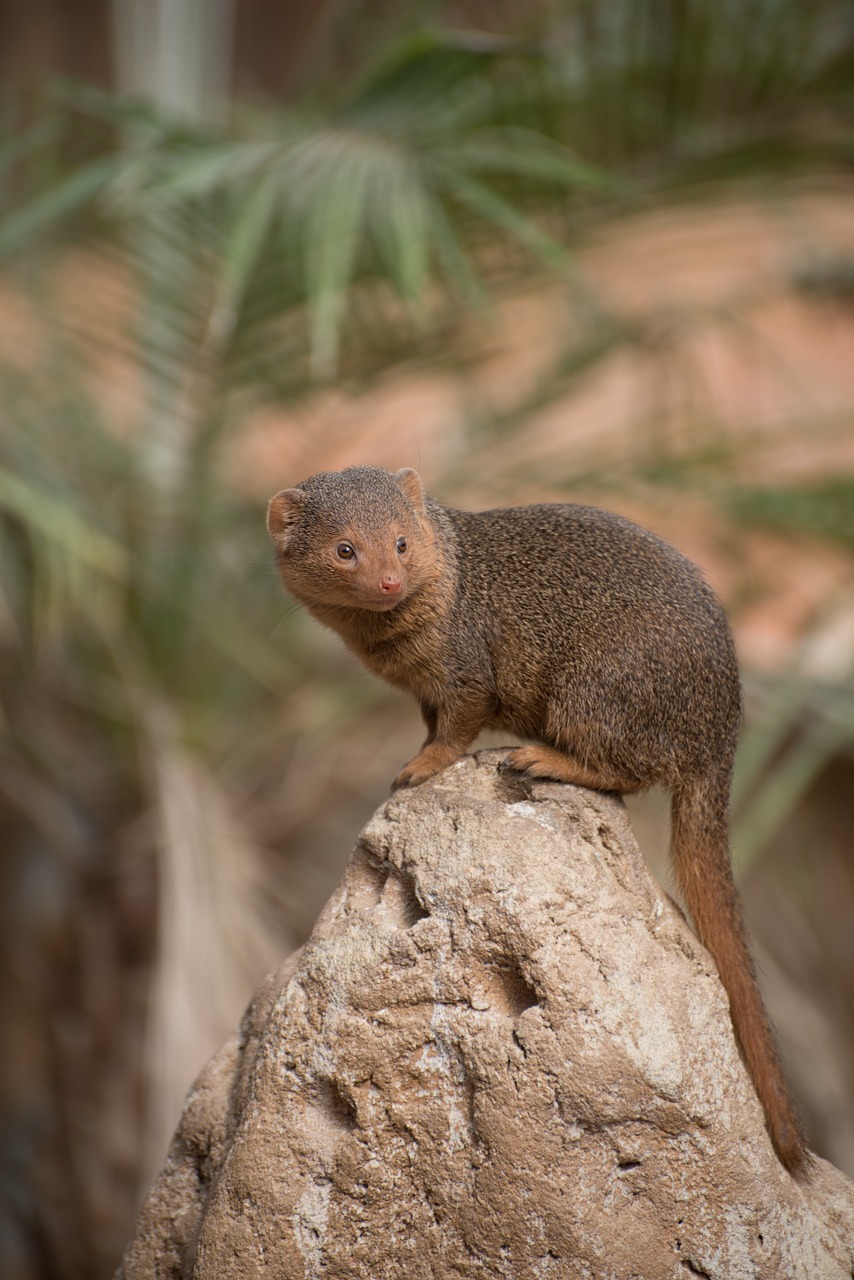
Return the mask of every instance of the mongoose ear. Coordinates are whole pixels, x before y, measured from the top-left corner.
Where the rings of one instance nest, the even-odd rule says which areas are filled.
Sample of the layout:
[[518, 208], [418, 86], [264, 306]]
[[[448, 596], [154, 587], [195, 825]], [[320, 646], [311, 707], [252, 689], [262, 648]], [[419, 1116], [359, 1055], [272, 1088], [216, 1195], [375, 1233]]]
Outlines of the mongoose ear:
[[401, 491], [416, 511], [423, 513], [425, 509], [425, 494], [421, 479], [417, 471], [409, 466], [395, 472], [395, 479]]
[[272, 497], [268, 503], [267, 520], [267, 529], [274, 542], [280, 545], [286, 544], [293, 527], [301, 517], [305, 499], [304, 493], [298, 489], [282, 490]]

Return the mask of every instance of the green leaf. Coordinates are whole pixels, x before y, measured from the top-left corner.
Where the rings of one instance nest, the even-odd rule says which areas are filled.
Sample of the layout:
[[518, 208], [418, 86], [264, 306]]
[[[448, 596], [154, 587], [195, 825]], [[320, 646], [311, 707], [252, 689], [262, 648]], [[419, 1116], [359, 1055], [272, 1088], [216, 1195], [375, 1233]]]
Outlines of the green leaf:
[[10, 255], [39, 233], [62, 221], [68, 215], [93, 202], [120, 170], [124, 162], [121, 155], [110, 155], [93, 161], [76, 170], [67, 178], [23, 207], [10, 214], [0, 225], [0, 257]]
[[843, 743], [852, 739], [851, 726], [821, 722], [794, 744], [772, 768], [736, 824], [735, 830], [736, 866], [742, 876], [756, 860], [773, 836], [797, 806], [823, 768], [838, 752]]
[[15, 515], [58, 547], [71, 562], [75, 560], [112, 578], [124, 580], [127, 570], [127, 558], [125, 550], [119, 543], [90, 524], [56, 494], [44, 491], [0, 467], [0, 507]]
[[355, 145], [348, 148], [340, 135], [324, 135], [304, 145], [294, 166], [293, 178], [301, 181], [301, 186], [292, 193], [292, 207], [301, 223], [310, 325], [311, 366], [316, 376], [327, 378], [334, 372], [346, 302], [346, 291], [352, 277], [357, 249], [362, 235], [372, 158], [363, 138], [354, 138]]
[[431, 214], [433, 206], [417, 159], [403, 148], [388, 144], [373, 176], [367, 210], [372, 238], [380, 259], [386, 266], [400, 293], [416, 314], [420, 314], [427, 286], [430, 262]]
[[457, 153], [466, 166], [480, 171], [530, 177], [558, 187], [577, 187], [592, 190], [614, 190], [615, 180], [603, 171], [582, 161], [569, 150], [532, 131], [517, 128], [481, 130], [461, 144]]
[[219, 345], [231, 335], [239, 319], [240, 302], [247, 289], [254, 268], [264, 247], [268, 231], [276, 208], [276, 185], [269, 176], [252, 191], [226, 242], [222, 257], [222, 262], [216, 297], [208, 325], [208, 339]]
[[821, 481], [783, 488], [770, 487], [743, 487], [730, 494], [727, 499], [727, 507], [741, 519], [752, 524], [768, 524], [788, 531], [832, 538], [850, 546], [854, 546], [854, 480], [842, 476]]
[[432, 241], [446, 280], [455, 290], [467, 305], [476, 310], [482, 309], [487, 300], [487, 294], [443, 205], [438, 199], [431, 199], [430, 220]]
[[534, 220], [522, 214], [507, 200], [485, 185], [452, 169], [445, 167], [442, 173], [444, 181], [459, 201], [467, 206], [486, 221], [506, 232], [530, 252], [541, 259], [554, 269], [566, 271], [570, 270], [571, 260], [565, 249], [537, 225]]
[[348, 113], [351, 117], [383, 116], [389, 119], [403, 115], [408, 118], [446, 101], [448, 96], [463, 82], [478, 74], [498, 57], [520, 50], [520, 43], [488, 33], [453, 31], [426, 31], [414, 33], [400, 42], [371, 69], [349, 104]]
[[37, 152], [46, 145], [56, 140], [60, 132], [60, 121], [55, 117], [48, 117], [37, 122], [24, 132], [11, 137], [0, 146], [0, 178], [23, 159]]

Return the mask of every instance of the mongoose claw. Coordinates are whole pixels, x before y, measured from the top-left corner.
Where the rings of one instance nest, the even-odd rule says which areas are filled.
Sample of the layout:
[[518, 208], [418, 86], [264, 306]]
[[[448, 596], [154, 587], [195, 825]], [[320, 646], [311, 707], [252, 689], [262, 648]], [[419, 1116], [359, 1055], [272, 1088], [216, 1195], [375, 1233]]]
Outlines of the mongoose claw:
[[499, 766], [499, 771], [506, 774], [523, 775], [530, 777], [548, 777], [552, 776], [544, 766], [538, 748], [528, 746], [513, 749], [504, 757]]
[[432, 774], [427, 772], [416, 770], [412, 767], [414, 762], [410, 763], [402, 767], [393, 780], [391, 786], [391, 791], [394, 792], [398, 790], [414, 787], [427, 780]]
[[501, 774], [512, 774], [517, 775], [521, 772], [519, 768], [515, 766], [511, 758], [507, 756], [500, 761], [498, 765], [498, 772]]
[[428, 780], [460, 758], [460, 751], [457, 746], [450, 746], [445, 744], [427, 743], [414, 758], [401, 768], [392, 784], [392, 791], [406, 786], [416, 786]]

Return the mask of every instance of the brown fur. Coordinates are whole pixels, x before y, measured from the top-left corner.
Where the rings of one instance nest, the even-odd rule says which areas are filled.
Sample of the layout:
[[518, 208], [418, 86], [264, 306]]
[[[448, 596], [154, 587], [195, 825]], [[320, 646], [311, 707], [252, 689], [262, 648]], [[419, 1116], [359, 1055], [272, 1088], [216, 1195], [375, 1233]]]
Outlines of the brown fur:
[[317, 475], [271, 499], [268, 522], [284, 584], [320, 621], [336, 630], [372, 671], [417, 696], [429, 732], [420, 752], [398, 772], [394, 786], [417, 785], [457, 759], [488, 726], [538, 742], [509, 753], [507, 768], [598, 789], [632, 792], [660, 783], [672, 791], [672, 857], [677, 879], [701, 940], [712, 954], [730, 999], [734, 1027], [766, 1116], [767, 1127], [782, 1164], [794, 1174], [805, 1174], [810, 1157], [785, 1083], [776, 1044], [756, 980], [729, 862], [729, 792], [741, 711], [740, 685], [731, 633], [720, 604], [694, 565], [662, 540], [619, 516], [581, 505], [545, 505], [472, 513], [443, 508], [425, 495], [416, 472], [362, 467]]

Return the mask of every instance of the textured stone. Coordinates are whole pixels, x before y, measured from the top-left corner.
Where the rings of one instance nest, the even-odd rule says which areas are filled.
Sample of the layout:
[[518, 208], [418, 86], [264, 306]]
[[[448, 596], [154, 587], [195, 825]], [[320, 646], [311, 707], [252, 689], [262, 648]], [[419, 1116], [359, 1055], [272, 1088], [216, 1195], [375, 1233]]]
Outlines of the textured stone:
[[808, 1183], [798, 1184], [780, 1167], [765, 1133], [762, 1114], [733, 1039], [725, 996], [709, 957], [647, 872], [619, 800], [577, 788], [507, 779], [496, 771], [501, 752], [482, 752], [382, 806], [362, 834], [349, 866], [306, 947], [264, 983], [239, 1033], [206, 1068], [192, 1089], [165, 1166], [143, 1209], [119, 1275], [128, 1280], [154, 1277], [411, 1280], [493, 1276], [665, 1280], [696, 1274], [714, 1280], [849, 1280], [854, 1272], [854, 1185], [821, 1160]]

